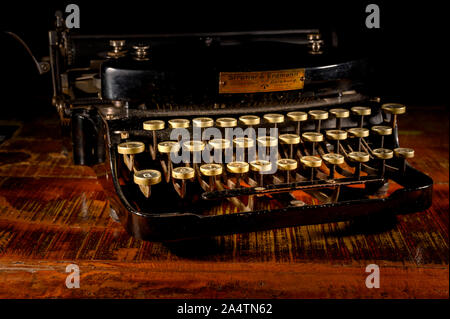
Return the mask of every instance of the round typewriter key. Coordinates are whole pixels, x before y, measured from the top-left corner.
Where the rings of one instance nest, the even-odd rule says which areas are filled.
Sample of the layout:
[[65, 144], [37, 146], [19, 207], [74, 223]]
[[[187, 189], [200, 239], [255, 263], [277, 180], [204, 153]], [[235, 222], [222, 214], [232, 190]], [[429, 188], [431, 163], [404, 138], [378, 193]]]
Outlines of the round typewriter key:
[[410, 148], [397, 148], [393, 150], [396, 157], [403, 158], [407, 159], [415, 157], [414, 156], [414, 150]]
[[394, 151], [394, 155], [399, 158], [401, 159], [402, 163], [400, 170], [400, 171], [403, 175], [406, 171], [406, 159], [409, 159], [414, 157], [414, 150], [410, 148], [395, 148]]
[[373, 131], [381, 137], [380, 149], [381, 148], [383, 148], [384, 144], [384, 136], [387, 136], [392, 134], [392, 128], [388, 126], [374, 126], [370, 129]]
[[292, 158], [293, 158], [294, 149], [294, 145], [299, 144], [300, 142], [300, 136], [296, 134], [283, 134], [279, 136], [279, 139], [283, 145], [284, 144], [289, 145], [289, 157]]
[[291, 112], [287, 113], [287, 117], [292, 121], [297, 122], [306, 121], [308, 117], [307, 113], [299, 111], [293, 111], [295, 112]]
[[259, 186], [262, 187], [264, 186], [264, 173], [268, 172], [272, 170], [272, 163], [268, 161], [264, 160], [258, 160], [250, 162], [250, 169], [254, 172], [258, 173], [259, 175]]
[[316, 132], [306, 132], [302, 134], [302, 138], [307, 142], [313, 143], [312, 144], [312, 155], [315, 155], [316, 151], [315, 149], [316, 147], [316, 143], [318, 142], [322, 142], [323, 140], [323, 134]]
[[352, 135], [360, 138], [369, 136], [369, 130], [365, 128], [351, 128], [347, 131]]
[[150, 197], [151, 190], [150, 186], [153, 185], [157, 184], [161, 182], [161, 174], [159, 171], [150, 169], [148, 170], [144, 170], [138, 171], [134, 173], [134, 183], [138, 185], [141, 191], [147, 199]]
[[138, 154], [144, 152], [145, 148], [145, 144], [141, 142], [137, 142], [131, 141], [129, 142], [124, 142], [119, 144], [118, 147], [118, 153], [123, 155], [123, 158], [124, 162], [130, 171], [133, 171], [134, 167], [134, 158], [135, 154]]
[[195, 118], [192, 120], [193, 124], [194, 127], [205, 128], [211, 127], [214, 126], [214, 121], [212, 118], [206, 117], [198, 117], [200, 118]]
[[216, 121], [216, 125], [219, 127], [225, 128], [229, 128], [236, 127], [237, 125], [237, 119], [228, 117], [223, 117], [225, 118], [218, 118]]
[[314, 120], [323, 120], [328, 119], [328, 112], [323, 110], [310, 110], [308, 113], [311, 119], [312, 118]]
[[323, 141], [323, 134], [315, 132], [306, 132], [302, 134], [303, 139], [308, 142], [319, 142]]
[[322, 154], [322, 159], [331, 166], [330, 168], [329, 179], [334, 179], [335, 167], [335, 165], [339, 165], [343, 164], [345, 160], [344, 156], [339, 154], [333, 153], [328, 153], [323, 155]]
[[185, 147], [188, 151], [192, 152], [196, 152], [203, 151], [205, 147], [205, 142], [196, 140], [192, 140], [190, 141], [186, 141], [183, 143], [183, 147]]
[[227, 149], [231, 147], [231, 143], [229, 140], [225, 139], [213, 139], [208, 142], [209, 146], [210, 145], [215, 149], [224, 150], [222, 149]]
[[259, 125], [260, 123], [260, 118], [259, 116], [251, 115], [246, 115], [239, 117], [239, 120], [244, 124], [250, 127], [251, 127], [254, 125]]
[[227, 171], [233, 173], [240, 174], [247, 173], [249, 170], [249, 164], [246, 162], [239, 162], [235, 161], [237, 162], [231, 162], [227, 164]]
[[222, 165], [216, 164], [204, 164], [200, 166], [200, 172], [205, 176], [209, 177], [209, 191], [213, 191], [215, 188], [216, 181], [216, 177], [222, 174], [223, 170]]
[[200, 171], [203, 175], [208, 176], [217, 176], [222, 174], [223, 170], [222, 165], [212, 163], [210, 164], [204, 164], [200, 166]]
[[321, 121], [324, 120], [328, 119], [328, 112], [323, 110], [312, 110], [308, 112], [310, 119], [311, 117], [314, 121], [315, 119], [316, 127], [316, 132], [320, 132], [321, 128]]
[[349, 110], [341, 108], [333, 108], [335, 109], [330, 109], [329, 112], [335, 116], [336, 120], [336, 127], [337, 129], [341, 129], [342, 123], [342, 118], [347, 118], [351, 115], [350, 114]]
[[321, 166], [322, 164], [322, 159], [315, 156], [303, 156], [300, 161], [306, 167], [310, 168], [310, 180], [313, 181], [314, 179], [315, 173], [315, 169]]
[[363, 126], [364, 120], [364, 116], [367, 116], [371, 114], [371, 108], [369, 107], [360, 106], [356, 106], [351, 108], [352, 113], [358, 116], [360, 116], [360, 122], [359, 127], [362, 128]]
[[160, 120], [148, 120], [143, 123], [143, 129], [146, 130], [152, 131], [152, 135], [153, 143], [149, 148], [152, 159], [154, 160], [156, 159], [156, 155], [157, 139], [156, 132], [157, 130], [161, 130], [165, 128], [165, 122]]
[[148, 120], [143, 123], [143, 129], [152, 131], [161, 130], [165, 128], [165, 122], [161, 120]]
[[297, 169], [298, 164], [296, 160], [292, 159], [281, 159], [277, 161], [277, 163], [278, 169], [282, 170], [289, 171]]
[[387, 103], [382, 105], [382, 110], [389, 114], [394, 114], [398, 115], [403, 114], [406, 112], [406, 106], [401, 104], [395, 103]]
[[329, 130], [325, 132], [327, 133], [326, 134], [327, 138], [332, 139], [330, 140], [335, 140], [340, 141], [338, 140], [343, 140], [347, 139], [347, 132], [343, 130]]
[[295, 144], [299, 144], [300, 142], [300, 136], [296, 134], [283, 134], [279, 136], [279, 140], [280, 140], [282, 144], [286, 144], [290, 145]]
[[384, 112], [388, 114], [392, 114], [392, 118], [391, 122], [392, 124], [392, 128], [395, 128], [397, 125], [397, 116], [405, 113], [406, 112], [406, 108], [404, 105], [396, 103], [385, 103], [387, 104], [383, 104], [382, 107], [381, 107]]
[[195, 171], [193, 168], [189, 167], [177, 167], [172, 170], [172, 177], [176, 179], [182, 180], [186, 180], [191, 179], [195, 177]]
[[235, 147], [244, 148], [250, 148], [255, 146], [255, 144], [254, 140], [246, 137], [238, 137], [234, 139], [233, 138], [233, 143], [237, 146]]
[[380, 170], [380, 175], [383, 177], [385, 173], [385, 160], [390, 159], [393, 157], [393, 151], [389, 149], [381, 148], [377, 148], [379, 149], [374, 149], [372, 152], [375, 157], [381, 161]]
[[353, 114], [361, 116], [366, 116], [371, 114], [371, 109], [370, 107], [358, 106], [354, 106], [356, 107], [352, 107], [351, 110]]
[[322, 161], [319, 157], [313, 156], [303, 156], [301, 159], [301, 163], [307, 167], [316, 168], [321, 166], [322, 162]]
[[331, 140], [336, 141], [335, 150], [335, 151], [338, 155], [340, 152], [340, 141], [343, 140], [347, 139], [347, 131], [341, 130], [336, 130], [338, 129], [334, 130], [330, 130], [326, 131], [326, 135], [329, 140]]
[[334, 108], [336, 109], [331, 109], [330, 108], [329, 113], [333, 114], [336, 118], [348, 118], [350, 115], [350, 113], [348, 109], [338, 108]]
[[378, 149], [374, 149], [372, 152], [375, 157], [379, 159], [391, 159], [393, 156], [393, 151], [389, 149], [381, 148], [376, 148]]
[[236, 179], [235, 186], [241, 187], [241, 176], [249, 171], [249, 165], [247, 162], [243, 162], [235, 161], [236, 162], [231, 162], [227, 164], [227, 171], [234, 174], [235, 174]]
[[190, 124], [190, 121], [187, 119], [172, 119], [168, 121], [170, 128], [174, 129], [177, 128], [189, 128]]
[[139, 185], [148, 186], [154, 185], [160, 183], [161, 181], [161, 174], [160, 172], [156, 170], [149, 169], [147, 170], [141, 170], [134, 173], [134, 182]]
[[322, 159], [329, 164], [336, 165], [340, 165], [344, 163], [345, 159], [343, 155], [334, 153], [328, 153], [322, 155]]
[[168, 154], [172, 152], [178, 152], [180, 148], [180, 144], [178, 142], [172, 141], [163, 141], [158, 144], [158, 150], [159, 152], [164, 154]]
[[358, 151], [361, 151], [362, 143], [362, 138], [369, 136], [369, 130], [365, 128], [350, 128], [349, 130], [348, 128], [348, 133], [349, 133], [353, 136], [358, 138]]
[[141, 153], [145, 150], [145, 144], [141, 142], [137, 142], [132, 141], [128, 142], [124, 142], [119, 144], [118, 147], [118, 153], [126, 155], [129, 155]]
[[368, 162], [370, 159], [370, 157], [368, 153], [364, 152], [351, 152], [347, 154], [349, 155], [348, 156], [351, 160], [362, 163], [364, 162]]
[[307, 113], [299, 111], [293, 111], [295, 112], [291, 112], [287, 113], [287, 117], [290, 118], [288, 119], [294, 122], [297, 122], [297, 126], [296, 131], [297, 135], [301, 136], [301, 123], [302, 121], [306, 121], [308, 117]]
[[355, 171], [355, 177], [360, 178], [361, 166], [362, 163], [367, 162], [371, 159], [370, 158], [369, 153], [357, 151], [359, 152], [352, 152], [348, 153], [348, 157], [353, 161], [358, 163], [357, 164]]
[[262, 136], [257, 138], [257, 142], [261, 145], [265, 147], [274, 147], [278, 145], [278, 141], [276, 137], [268, 136]]
[[290, 172], [297, 169], [298, 165], [297, 161], [293, 159], [281, 159], [277, 161], [277, 165], [278, 169], [283, 170], [281, 171], [286, 171], [286, 178], [285, 182], [288, 183], [290, 183]]
[[269, 113], [270, 114], [266, 114], [263, 116], [266, 122], [269, 123], [274, 124], [274, 128], [277, 128], [277, 124], [279, 123], [283, 123], [284, 121], [284, 116], [283, 114]]

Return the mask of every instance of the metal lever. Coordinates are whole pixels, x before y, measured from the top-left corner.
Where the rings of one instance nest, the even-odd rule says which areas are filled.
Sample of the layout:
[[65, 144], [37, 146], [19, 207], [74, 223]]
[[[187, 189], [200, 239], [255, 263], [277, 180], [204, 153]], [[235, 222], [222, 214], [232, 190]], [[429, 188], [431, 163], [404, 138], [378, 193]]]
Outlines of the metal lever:
[[42, 61], [40, 62], [36, 59], [31, 50], [25, 42], [16, 34], [12, 32], [4, 31], [18, 41], [26, 50], [33, 60], [38, 70], [39, 74], [44, 74], [50, 71], [50, 63], [46, 61]]

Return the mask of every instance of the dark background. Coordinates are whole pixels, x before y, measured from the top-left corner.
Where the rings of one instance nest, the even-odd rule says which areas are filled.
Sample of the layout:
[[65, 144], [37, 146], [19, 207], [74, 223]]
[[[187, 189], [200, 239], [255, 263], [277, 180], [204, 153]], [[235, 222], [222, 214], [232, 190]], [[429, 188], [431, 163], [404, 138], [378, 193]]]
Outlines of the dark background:
[[[341, 34], [340, 42], [355, 45], [375, 61], [377, 72], [375, 81], [379, 94], [392, 100], [409, 104], [429, 105], [446, 104], [445, 91], [448, 82], [445, 46], [448, 36], [444, 23], [445, 6], [431, 2], [365, 1], [356, 2], [326, 1], [295, 2], [272, 1], [270, 5], [262, 2], [229, 2], [211, 1], [202, 3], [187, 1], [183, 2], [125, 1], [118, 2], [106, 1], [71, 1], [20, 2], [4, 1], [0, 4], [0, 30], [16, 32], [25, 40], [38, 58], [48, 55], [47, 31], [53, 28], [55, 10], [63, 11], [68, 3], [77, 3], [81, 10], [81, 33], [132, 33], [233, 31], [237, 30], [280, 29], [315, 27], [334, 28]], [[1, 110], [3, 118], [23, 118], [54, 111], [50, 104], [51, 94], [51, 81], [50, 74], [39, 76], [31, 60], [18, 42], [1, 32], [0, 66], [2, 71], [0, 91], [2, 102]], [[365, 24], [366, 15], [365, 8], [371, 2], [380, 6], [381, 29], [366, 29]]]

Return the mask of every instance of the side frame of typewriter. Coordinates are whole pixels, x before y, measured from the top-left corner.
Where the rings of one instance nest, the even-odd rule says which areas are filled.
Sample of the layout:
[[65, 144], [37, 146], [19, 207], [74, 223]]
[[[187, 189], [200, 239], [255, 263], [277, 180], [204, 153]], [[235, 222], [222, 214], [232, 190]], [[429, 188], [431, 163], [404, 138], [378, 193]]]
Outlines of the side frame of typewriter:
[[[346, 221], [362, 217], [373, 216], [384, 218], [398, 214], [405, 214], [423, 210], [431, 206], [433, 182], [431, 178], [407, 164], [405, 173], [401, 175], [397, 173], [391, 173], [389, 177], [403, 187], [385, 198], [375, 199], [363, 199], [343, 201], [319, 205], [289, 206], [279, 209], [266, 210], [211, 216], [202, 216], [192, 213], [178, 213], [162, 214], [147, 212], [139, 212], [130, 204], [124, 195], [118, 181], [117, 161], [119, 160], [112, 143], [105, 141], [108, 146], [105, 163], [93, 166], [110, 201], [111, 212], [131, 235], [139, 239], [154, 241], [168, 241], [265, 230], [288, 227]], [[394, 144], [398, 147], [398, 130], [394, 128], [393, 135]], [[103, 119], [104, 130], [108, 132], [108, 121]]]

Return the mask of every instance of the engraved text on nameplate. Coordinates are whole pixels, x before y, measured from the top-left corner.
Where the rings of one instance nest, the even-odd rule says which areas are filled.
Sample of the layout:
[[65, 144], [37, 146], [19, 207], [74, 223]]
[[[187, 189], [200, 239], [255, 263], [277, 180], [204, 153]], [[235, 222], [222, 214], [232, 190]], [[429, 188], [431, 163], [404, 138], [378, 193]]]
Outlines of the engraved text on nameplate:
[[219, 78], [219, 93], [245, 93], [268, 92], [295, 90], [302, 89], [304, 85], [305, 76], [305, 69], [289, 69], [287, 70], [268, 71], [246, 72], [221, 72]]

